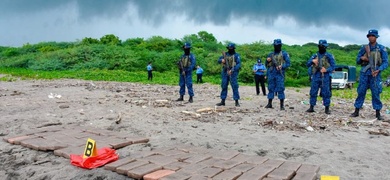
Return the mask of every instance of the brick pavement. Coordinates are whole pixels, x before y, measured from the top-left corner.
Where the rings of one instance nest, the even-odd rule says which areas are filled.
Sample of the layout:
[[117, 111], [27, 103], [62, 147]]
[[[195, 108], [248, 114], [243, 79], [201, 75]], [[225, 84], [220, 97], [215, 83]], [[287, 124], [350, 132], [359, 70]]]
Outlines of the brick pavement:
[[[223, 151], [203, 148], [185, 145], [178, 145], [174, 147], [163, 148], [133, 152], [127, 157], [123, 157], [116, 161], [105, 165], [104, 169], [116, 172], [123, 175], [136, 179], [157, 180], [179, 180], [196, 179], [253, 180], [257, 179], [272, 180], [280, 179], [295, 180], [313, 180], [318, 179], [318, 173], [320, 166], [281, 160], [274, 160], [259, 156], [243, 154], [235, 151]], [[2, 138], [7, 142], [17, 145], [21, 145], [35, 150], [46, 151], [54, 151], [55, 155], [67, 158], [72, 154], [82, 154], [87, 138], [91, 138], [95, 140], [98, 148], [105, 147], [109, 147], [115, 149], [121, 148], [136, 143], [145, 143], [149, 141], [147, 138], [131, 136], [121, 133], [87, 127], [71, 126], [57, 127], [51, 127], [41, 128], [15, 136]]]
[[118, 149], [132, 144], [141, 143], [146, 143], [150, 139], [142, 137], [137, 137], [132, 135], [89, 127], [75, 126], [52, 126], [48, 127], [38, 128], [22, 134], [10, 137], [5, 137], [3, 138], [6, 142], [17, 145], [21, 145], [28, 148], [36, 150], [45, 151], [54, 151], [54, 154], [66, 158], [70, 159], [70, 154], [83, 154], [84, 148], [88, 138], [95, 140], [97, 149], [108, 147], [114, 149]]
[[[190, 180], [194, 179], [199, 180], [219, 179], [230, 180], [241, 179], [246, 180], [265, 179], [274, 180], [313, 180], [318, 179], [318, 172], [320, 167], [318, 165], [304, 164], [297, 162], [269, 159], [264, 157], [248, 155], [232, 151], [224, 151], [180, 145], [170, 148], [154, 149], [150, 151], [130, 152], [129, 156], [123, 158], [122, 162], [115, 162], [105, 165], [105, 169], [107, 169], [122, 174], [126, 174], [130, 177], [136, 179], [171, 180]], [[129, 164], [123, 164], [126, 160]]]

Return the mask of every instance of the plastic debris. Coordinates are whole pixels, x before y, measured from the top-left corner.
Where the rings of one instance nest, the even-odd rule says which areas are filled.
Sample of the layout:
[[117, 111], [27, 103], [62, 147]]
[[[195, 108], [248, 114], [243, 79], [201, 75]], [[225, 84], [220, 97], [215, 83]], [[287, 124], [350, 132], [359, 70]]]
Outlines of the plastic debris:
[[58, 94], [53, 93], [55, 94], [51, 93], [47, 96], [52, 99], [55, 98], [56, 98], [60, 99], [62, 96]]

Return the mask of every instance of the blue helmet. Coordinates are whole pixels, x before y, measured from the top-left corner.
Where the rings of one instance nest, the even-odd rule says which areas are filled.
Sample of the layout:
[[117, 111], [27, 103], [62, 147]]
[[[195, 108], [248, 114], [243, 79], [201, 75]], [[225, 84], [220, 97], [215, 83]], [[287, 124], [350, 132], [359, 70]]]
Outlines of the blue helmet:
[[191, 44], [187, 42], [185, 43], [184, 43], [183, 47], [184, 49], [188, 49], [191, 48]]
[[281, 45], [282, 43], [281, 39], [275, 39], [273, 43], [273, 45]]
[[322, 45], [326, 47], [328, 47], [328, 45], [327, 40], [319, 40], [319, 41], [318, 45]]
[[257, 63], [261, 63], [261, 59], [259, 57], [257, 60]]
[[229, 49], [235, 49], [235, 44], [233, 43], [229, 43], [226, 48]]
[[377, 39], [379, 37], [378, 30], [374, 29], [371, 29], [368, 31], [367, 38], [372, 35], [376, 37]]

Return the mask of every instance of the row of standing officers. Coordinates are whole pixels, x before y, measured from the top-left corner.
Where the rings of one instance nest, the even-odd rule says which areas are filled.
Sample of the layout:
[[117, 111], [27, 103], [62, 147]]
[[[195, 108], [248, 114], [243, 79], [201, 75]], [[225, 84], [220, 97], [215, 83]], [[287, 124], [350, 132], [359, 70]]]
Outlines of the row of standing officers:
[[[358, 95], [354, 103], [355, 111], [349, 116], [357, 117], [362, 106], [368, 89], [371, 89], [373, 110], [376, 109], [376, 119], [383, 120], [380, 111], [383, 105], [380, 99], [380, 93], [382, 92], [381, 79], [381, 72], [385, 70], [388, 66], [388, 55], [385, 47], [375, 42], [379, 36], [377, 29], [370, 29], [366, 36], [369, 42], [368, 44], [362, 46], [356, 58], [356, 63], [362, 66], [359, 78], [359, 84], [357, 89]], [[255, 74], [256, 90], [257, 96], [260, 93], [259, 84], [261, 84], [263, 95], [267, 95], [268, 102], [265, 108], [273, 108], [272, 102], [276, 94], [280, 102], [280, 110], [285, 110], [284, 104], [285, 96], [285, 73], [287, 69], [291, 64], [290, 58], [288, 53], [282, 49], [282, 43], [281, 39], [275, 39], [273, 43], [274, 50], [268, 54], [264, 66], [259, 58], [253, 68]], [[319, 91], [322, 98], [326, 114], [330, 114], [331, 90], [331, 74], [335, 69], [336, 64], [334, 56], [331, 53], [327, 52], [328, 44], [326, 40], [319, 40], [318, 45], [318, 51], [311, 56], [307, 63], [308, 71], [311, 78], [310, 97], [310, 107], [305, 111], [309, 113], [315, 112], [314, 109]], [[240, 54], [235, 51], [236, 47], [234, 43], [227, 44], [227, 52], [223, 52], [217, 62], [222, 65], [220, 102], [215, 105], [224, 107], [227, 96], [229, 82], [231, 85], [235, 102], [235, 106], [240, 107], [239, 101], [240, 97], [239, 92], [238, 76], [241, 66], [241, 59]], [[184, 101], [185, 87], [187, 87], [189, 98], [188, 102], [192, 103], [194, 94], [192, 83], [192, 71], [196, 63], [195, 57], [190, 51], [191, 47], [191, 43], [184, 43], [183, 48], [184, 53], [181, 57], [178, 63], [179, 73], [179, 84], [180, 88], [179, 92], [180, 96], [176, 101]], [[268, 83], [268, 94], [266, 94], [264, 82], [267, 77]]]

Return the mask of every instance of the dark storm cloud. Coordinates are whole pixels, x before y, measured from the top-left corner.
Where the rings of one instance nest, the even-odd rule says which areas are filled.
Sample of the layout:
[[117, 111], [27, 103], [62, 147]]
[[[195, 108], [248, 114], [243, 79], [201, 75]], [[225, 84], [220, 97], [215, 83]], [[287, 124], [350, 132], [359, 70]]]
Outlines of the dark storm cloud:
[[226, 25], [230, 23], [231, 18], [240, 17], [248, 18], [248, 20], [262, 22], [272, 26], [273, 21], [280, 16], [285, 16], [294, 18], [299, 24], [304, 26], [308, 25], [325, 26], [332, 24], [365, 30], [369, 27], [390, 27], [390, 21], [385, 17], [390, 17], [389, 4], [388, 0], [377, 0], [373, 1], [369, 0], [323, 0], [319, 1], [315, 0], [279, 0], [275, 1], [267, 0], [196, 0], [117, 0], [113, 1], [101, 0], [2, 0], [0, 3], [0, 14], [4, 17], [11, 15], [25, 14], [49, 10], [55, 8], [63, 7], [72, 3], [77, 3], [80, 21], [87, 21], [93, 18], [111, 18], [120, 17], [126, 13], [130, 4], [135, 6], [141, 19], [157, 26], [169, 20], [170, 15], [184, 17], [188, 20], [201, 24], [210, 22], [216, 25]]
[[128, 8], [129, 0], [117, 0], [113, 1], [101, 0], [1, 0], [0, 5], [0, 14], [2, 17], [22, 15], [27, 15], [33, 13], [37, 13], [55, 9], [67, 8], [67, 6], [75, 3], [77, 6], [77, 10], [81, 21], [87, 21], [93, 18], [97, 18], [101, 17], [110, 18], [120, 17], [126, 12]]
[[366, 30], [369, 27], [390, 27], [390, 21], [386, 18], [390, 16], [390, 11], [387, 10], [390, 4], [388, 0], [378, 0], [374, 1], [368, 0], [324, 0], [320, 1], [312, 0], [279, 0], [275, 1], [265, 0], [261, 1], [257, 0], [222, 0], [218, 1], [214, 0], [199, 0], [195, 1], [191, 0], [173, 1], [177, 3], [166, 3], [166, 1], [154, 0], [150, 1], [134, 0], [131, 2], [138, 6], [140, 17], [154, 22], [158, 24], [164, 15], [173, 13], [185, 15], [190, 21], [194, 21], [201, 24], [208, 22], [218, 25], [224, 25], [228, 24], [230, 19], [236, 17], [245, 17], [252, 21], [259, 21], [271, 25], [274, 20], [280, 16], [285, 16], [294, 18], [300, 25], [311, 25], [320, 26], [337, 25]]

